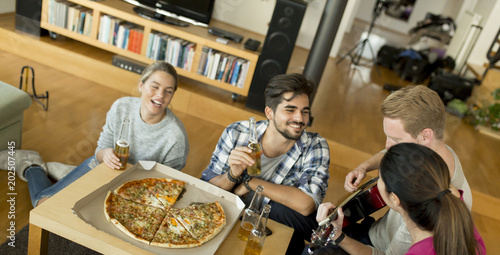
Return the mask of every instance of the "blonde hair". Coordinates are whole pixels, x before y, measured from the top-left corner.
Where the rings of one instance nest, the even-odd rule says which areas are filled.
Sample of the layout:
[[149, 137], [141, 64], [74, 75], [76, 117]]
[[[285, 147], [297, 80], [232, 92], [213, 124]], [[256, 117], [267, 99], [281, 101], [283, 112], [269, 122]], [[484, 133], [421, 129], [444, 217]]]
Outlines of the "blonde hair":
[[141, 76], [140, 81], [141, 83], [145, 83], [149, 78], [155, 71], [162, 71], [167, 73], [171, 75], [174, 79], [175, 80], [174, 91], [176, 91], [178, 84], [178, 76], [176, 71], [174, 67], [170, 64], [164, 61], [156, 61], [147, 67], [146, 67]]
[[384, 117], [392, 119], [399, 119], [403, 124], [404, 130], [414, 138], [416, 138], [424, 129], [429, 128], [433, 130], [436, 139], [443, 140], [446, 122], [446, 114], [444, 104], [437, 93], [423, 85], [419, 85], [417, 86], [408, 86], [394, 92], [385, 99], [381, 106], [381, 111]]

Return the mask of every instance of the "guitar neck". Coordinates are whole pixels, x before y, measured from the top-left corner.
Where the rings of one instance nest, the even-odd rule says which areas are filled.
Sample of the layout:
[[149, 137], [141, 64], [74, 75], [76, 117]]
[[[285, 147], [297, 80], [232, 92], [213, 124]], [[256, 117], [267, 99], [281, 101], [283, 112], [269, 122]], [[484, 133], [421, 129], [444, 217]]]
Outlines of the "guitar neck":
[[320, 226], [327, 224], [331, 221], [335, 220], [338, 214], [338, 208], [342, 208], [344, 206], [351, 200], [356, 196], [363, 190], [359, 189], [353, 193], [346, 199], [333, 210], [324, 220], [319, 223], [319, 227]]
[[363, 184], [354, 192], [346, 199], [339, 205], [335, 208], [333, 212], [329, 215], [322, 221], [319, 223], [319, 227], [320, 226], [327, 224], [331, 221], [334, 220], [337, 216], [337, 212], [338, 208], [342, 208], [350, 201], [359, 194], [364, 191], [365, 191], [365, 188], [369, 187], [377, 182], [377, 181], [379, 177], [374, 177]]

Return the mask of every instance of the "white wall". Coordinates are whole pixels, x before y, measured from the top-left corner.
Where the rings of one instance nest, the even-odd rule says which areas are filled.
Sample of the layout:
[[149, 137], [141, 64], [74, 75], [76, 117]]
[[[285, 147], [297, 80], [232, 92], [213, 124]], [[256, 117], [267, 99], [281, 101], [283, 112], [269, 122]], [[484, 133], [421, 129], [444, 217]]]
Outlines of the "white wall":
[[[487, 1], [491, 4], [489, 9], [491, 14], [492, 15], [488, 15], [488, 19], [484, 19], [484, 26], [475, 46], [472, 51], [469, 57], [468, 62], [478, 65], [482, 65], [488, 62], [486, 55], [497, 33], [500, 28], [500, 15], [497, 14], [500, 13], [500, 1], [482, 0], [483, 1]], [[482, 8], [478, 3], [477, 8]], [[475, 11], [481, 11], [476, 9]]]
[[16, 0], [0, 0], [0, 14], [3, 13], [15, 12], [15, 6]]
[[486, 21], [489, 20], [490, 14], [491, 16], [493, 5], [494, 7], [497, 2], [497, 0], [481, 0], [477, 2], [474, 9], [470, 9], [472, 10], [476, 13], [480, 14], [482, 17], [482, 23], [480, 23], [484, 26]]

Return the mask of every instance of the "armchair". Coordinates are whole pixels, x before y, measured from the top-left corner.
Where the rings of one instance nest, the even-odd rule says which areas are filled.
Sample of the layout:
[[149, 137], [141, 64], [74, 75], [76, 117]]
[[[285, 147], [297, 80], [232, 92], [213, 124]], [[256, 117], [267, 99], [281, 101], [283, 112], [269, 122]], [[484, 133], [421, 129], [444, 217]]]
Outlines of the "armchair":
[[31, 97], [25, 92], [15, 87], [4, 82], [0, 81], [0, 150], [5, 150], [10, 145], [7, 143], [14, 140], [16, 149], [21, 149], [22, 136], [23, 114], [24, 110], [28, 108], [32, 103]]

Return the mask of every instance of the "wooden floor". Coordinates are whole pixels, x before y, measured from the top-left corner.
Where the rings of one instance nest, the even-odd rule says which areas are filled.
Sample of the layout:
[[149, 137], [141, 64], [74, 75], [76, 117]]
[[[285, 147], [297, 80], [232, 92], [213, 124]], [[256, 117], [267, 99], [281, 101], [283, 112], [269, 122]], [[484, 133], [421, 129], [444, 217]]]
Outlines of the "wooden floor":
[[[103, 86], [99, 82], [86, 80], [62, 70], [44, 65], [49, 59], [33, 59], [12, 54], [10, 49], [0, 42], [0, 80], [18, 86], [21, 67], [27, 65], [34, 67], [36, 74], [36, 88], [38, 93], [49, 91], [50, 95], [49, 111], [45, 111], [34, 100], [32, 105], [25, 113], [22, 149], [39, 151], [46, 162], [54, 161], [77, 165], [94, 153], [95, 146], [108, 109], [116, 99], [133, 94]], [[329, 59], [324, 74], [312, 107], [314, 121], [308, 130], [318, 132], [329, 140], [332, 152], [331, 177], [326, 201], [335, 201], [344, 196], [343, 181], [346, 174], [369, 155], [378, 152], [385, 145], [385, 137], [382, 130], [382, 119], [379, 113], [380, 102], [390, 93], [381, 89], [384, 83], [407, 85], [407, 82], [399, 80], [390, 70], [381, 69], [381, 77], [369, 66], [351, 66], [348, 59], [336, 65], [335, 60]], [[500, 234], [500, 218], [495, 215], [499, 212], [500, 188], [496, 183], [500, 178], [498, 150], [500, 149], [500, 141], [479, 133], [456, 117], [449, 115], [446, 133], [446, 143], [455, 149], [463, 165], [465, 173], [474, 192], [473, 214], [476, 226], [485, 240], [490, 254], [500, 254], [500, 246], [496, 239]], [[183, 122], [187, 130], [190, 143], [190, 151], [187, 165], [183, 171], [197, 177], [201, 177], [201, 172], [206, 166], [216, 143], [227, 121], [209, 121], [199, 115], [187, 113], [174, 106], [173, 111]], [[227, 111], [233, 113], [234, 121], [244, 119], [250, 114], [263, 119], [263, 114], [245, 110], [243, 97], [234, 102], [230, 101], [231, 94], [182, 78], [179, 93], [195, 93], [224, 103]], [[31, 206], [26, 183], [18, 179], [16, 183], [16, 227], [19, 231], [27, 223]], [[109, 55], [71, 40], [52, 42], [46, 38], [41, 38], [43, 43], [54, 43], [78, 52], [94, 55], [102, 61], [110, 60]], [[288, 72], [302, 72], [308, 51], [298, 48], [293, 53]], [[7, 21], [7, 29], [0, 15], [0, 33], [12, 32], [11, 22]], [[0, 197], [6, 202], [7, 185], [2, 185]], [[8, 229], [8, 221], [0, 221], [0, 229]], [[0, 207], [0, 215], [7, 215], [7, 205]], [[7, 179], [6, 171], [0, 171], [0, 176], [3, 180]], [[214, 114], [215, 109], [208, 107], [206, 114]], [[348, 43], [345, 48], [351, 47]]]

